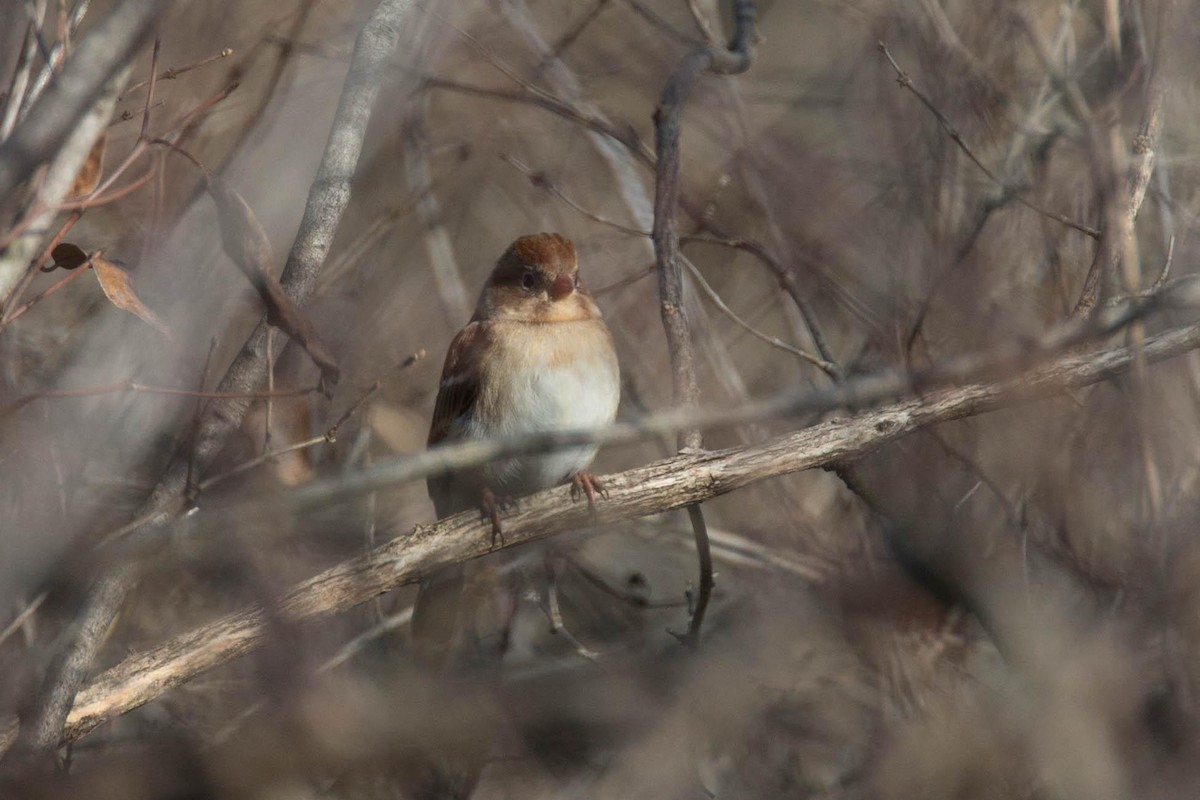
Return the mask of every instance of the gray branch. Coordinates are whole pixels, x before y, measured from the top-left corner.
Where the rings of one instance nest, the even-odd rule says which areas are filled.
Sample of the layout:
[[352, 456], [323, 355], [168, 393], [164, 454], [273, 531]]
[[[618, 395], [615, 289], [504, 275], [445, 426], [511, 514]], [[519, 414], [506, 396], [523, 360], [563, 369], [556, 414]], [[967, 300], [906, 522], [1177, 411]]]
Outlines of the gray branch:
[[149, 35], [156, 20], [170, 5], [169, 0], [124, 0], [93, 30], [83, 38], [60, 72], [9, 137], [0, 146], [0, 202], [8, 199], [21, 183], [28, 179], [38, 167], [54, 158], [86, 112], [93, 106], [105, 85], [132, 57]]
[[[352, 179], [356, 170], [370, 113], [386, 71], [387, 62], [398, 41], [400, 21], [413, 4], [413, 0], [382, 0], [359, 35], [325, 150], [310, 191], [299, 231], [280, 279], [286, 295], [301, 305], [312, 292], [350, 197]], [[138, 574], [131, 560], [102, 575], [90, 589], [70, 642], [49, 666], [35, 711], [21, 735], [33, 750], [42, 752], [57, 746], [68, 712], [107, 631]], [[191, 451], [177, 453], [139, 514], [145, 522], [130, 536], [134, 544], [156, 539], [161, 526], [183, 507], [190, 461], [193, 469], [205, 470], [220, 450], [229, 434], [241, 424], [251, 400], [237, 399], [212, 403], [199, 423]], [[220, 393], [253, 391], [262, 383], [268, 367], [265, 347], [266, 321], [257, 327], [233, 361], [217, 389]]]

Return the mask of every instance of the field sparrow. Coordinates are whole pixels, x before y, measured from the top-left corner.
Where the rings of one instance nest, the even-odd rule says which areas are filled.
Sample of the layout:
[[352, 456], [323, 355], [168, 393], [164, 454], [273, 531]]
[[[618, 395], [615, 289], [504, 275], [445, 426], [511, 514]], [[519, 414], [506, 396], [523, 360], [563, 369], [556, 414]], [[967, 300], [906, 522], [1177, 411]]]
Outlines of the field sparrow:
[[[581, 284], [574, 245], [560, 234], [541, 233], [516, 239], [500, 257], [482, 291], [473, 317], [451, 342], [443, 369], [428, 444], [509, 436], [542, 431], [600, 426], [614, 420], [619, 400], [619, 370], [611, 336], [598, 308]], [[477, 470], [429, 479], [428, 488], [439, 518], [478, 506], [490, 521], [494, 537], [501, 534], [500, 509], [505, 500], [568, 482], [592, 504], [603, 487], [587, 470], [598, 447], [586, 445], [550, 453], [506, 458]], [[423, 582], [413, 614], [414, 643], [426, 652], [425, 661], [440, 665], [454, 630], [464, 626], [459, 608], [463, 584], [462, 567], [450, 567]]]

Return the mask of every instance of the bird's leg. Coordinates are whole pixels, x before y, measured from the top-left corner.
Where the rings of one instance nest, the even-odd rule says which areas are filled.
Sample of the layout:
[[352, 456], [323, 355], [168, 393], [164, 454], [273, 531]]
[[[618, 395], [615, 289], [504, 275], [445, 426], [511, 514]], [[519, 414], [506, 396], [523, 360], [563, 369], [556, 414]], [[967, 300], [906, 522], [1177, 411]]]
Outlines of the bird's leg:
[[595, 514], [595, 498], [597, 494], [607, 500], [610, 496], [604, 484], [596, 475], [583, 471], [575, 471], [570, 476], [572, 486], [571, 491], [572, 499], [577, 501], [582, 493], [586, 497], [590, 513]]
[[519, 509], [519, 504], [516, 498], [499, 496], [486, 486], [482, 493], [480, 508], [482, 520], [490, 521], [492, 530], [491, 548], [495, 548], [497, 538], [502, 546], [505, 545], [500, 516], [501, 511], [514, 510]]

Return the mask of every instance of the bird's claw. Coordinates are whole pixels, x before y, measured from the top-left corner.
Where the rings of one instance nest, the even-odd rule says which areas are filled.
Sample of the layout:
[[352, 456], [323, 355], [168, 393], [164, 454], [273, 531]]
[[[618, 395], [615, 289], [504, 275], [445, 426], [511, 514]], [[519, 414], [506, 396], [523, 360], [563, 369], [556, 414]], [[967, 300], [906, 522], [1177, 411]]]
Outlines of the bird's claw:
[[590, 513], [595, 514], [595, 498], [598, 493], [605, 500], [609, 500], [609, 493], [605, 485], [596, 475], [582, 471], [571, 474], [571, 497], [576, 502], [581, 495], [586, 496]]
[[501, 520], [501, 511], [519, 510], [519, 502], [514, 498], [497, 496], [491, 489], [485, 488], [481, 500], [480, 510], [482, 519], [491, 524], [491, 540], [490, 547], [494, 550], [498, 539], [501, 546], [505, 545]]

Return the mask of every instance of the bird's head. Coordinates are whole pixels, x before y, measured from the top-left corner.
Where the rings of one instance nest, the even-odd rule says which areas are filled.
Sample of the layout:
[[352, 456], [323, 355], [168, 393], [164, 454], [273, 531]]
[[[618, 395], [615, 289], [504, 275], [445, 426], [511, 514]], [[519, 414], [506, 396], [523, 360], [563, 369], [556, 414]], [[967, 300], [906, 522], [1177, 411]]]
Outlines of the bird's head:
[[598, 309], [581, 286], [575, 248], [568, 239], [556, 233], [540, 233], [519, 238], [511, 244], [497, 262], [482, 292], [476, 312], [476, 319], [508, 319], [532, 322], [557, 322], [600, 317]]

